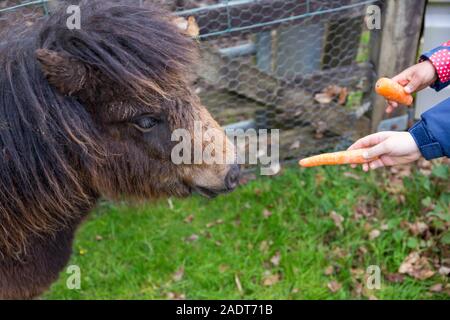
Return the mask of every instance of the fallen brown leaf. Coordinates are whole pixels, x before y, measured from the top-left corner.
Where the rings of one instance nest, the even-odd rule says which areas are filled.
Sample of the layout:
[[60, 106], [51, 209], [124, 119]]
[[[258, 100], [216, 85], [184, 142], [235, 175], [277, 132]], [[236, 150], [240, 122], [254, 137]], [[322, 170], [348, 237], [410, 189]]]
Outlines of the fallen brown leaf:
[[437, 293], [440, 292], [442, 292], [444, 288], [443, 285], [444, 284], [439, 283], [434, 285], [429, 288], [429, 291]]
[[297, 140], [293, 142], [289, 148], [291, 150], [299, 149], [301, 144], [300, 145], [300, 140]]
[[187, 242], [194, 242], [198, 240], [199, 238], [199, 236], [197, 234], [193, 234], [187, 238], [186, 239]]
[[345, 104], [347, 99], [348, 93], [348, 89], [344, 87], [345, 88], [341, 88], [338, 99], [338, 104], [343, 105]]
[[431, 268], [430, 264], [426, 257], [421, 257], [418, 252], [411, 252], [405, 259], [399, 268], [399, 273], [406, 274], [410, 275], [410, 276], [420, 280], [424, 280], [432, 277], [435, 273]]
[[370, 231], [369, 235], [369, 239], [372, 240], [373, 240], [379, 237], [381, 233], [378, 229], [372, 229], [374, 230]]
[[393, 283], [402, 283], [404, 280], [405, 276], [399, 273], [386, 273], [385, 276], [386, 280]]
[[327, 286], [331, 292], [335, 293], [335, 292], [339, 291], [342, 287], [342, 285], [338, 282], [334, 280], [330, 282], [327, 285]]
[[223, 224], [224, 221], [222, 219], [218, 219], [214, 221], [207, 224], [206, 226], [207, 228], [211, 228], [217, 225]]
[[331, 264], [330, 266], [327, 266], [324, 271], [324, 274], [328, 276], [333, 274], [334, 272], [334, 268]]
[[167, 294], [167, 298], [171, 300], [185, 300], [186, 298], [185, 294], [182, 293], [170, 292]]
[[219, 264], [219, 272], [222, 273], [226, 272], [229, 268], [229, 266], [225, 264], [221, 264], [220, 266]]
[[279, 266], [281, 259], [281, 255], [280, 251], [277, 251], [275, 255], [270, 259], [270, 261], [275, 267]]
[[354, 173], [350, 172], [345, 172], [342, 174], [346, 177], [356, 180], [360, 180], [361, 178], [361, 177]]
[[262, 215], [263, 213], [263, 217], [266, 218], [270, 218], [268, 217], [272, 216], [272, 212], [270, 210], [266, 209], [264, 209]]
[[188, 224], [189, 224], [190, 222], [191, 224], [194, 219], [194, 215], [192, 214], [188, 215], [184, 220], [184, 222]]
[[332, 101], [334, 97], [327, 93], [318, 93], [314, 95], [314, 99], [321, 104], [328, 104]]
[[450, 273], [450, 269], [449, 267], [441, 266], [438, 271], [439, 273], [440, 274], [446, 276], [448, 276]]
[[427, 224], [423, 222], [419, 221], [416, 221], [418, 222], [408, 224], [409, 230], [410, 231], [412, 235], [416, 236], [424, 234], [429, 228]]
[[269, 241], [263, 240], [260, 244], [259, 248], [261, 252], [266, 253], [268, 250], [270, 246], [270, 245]]
[[263, 280], [263, 285], [266, 286], [272, 286], [280, 281], [280, 275], [278, 273], [274, 274], [270, 274], [270, 273], [266, 275]]
[[172, 279], [176, 282], [181, 281], [183, 279], [185, 270], [184, 267], [181, 267], [173, 274]]
[[344, 220], [344, 218], [343, 216], [338, 214], [334, 211], [331, 211], [330, 214], [330, 216], [334, 223], [337, 228], [341, 231], [343, 231], [343, 227], [342, 224]]

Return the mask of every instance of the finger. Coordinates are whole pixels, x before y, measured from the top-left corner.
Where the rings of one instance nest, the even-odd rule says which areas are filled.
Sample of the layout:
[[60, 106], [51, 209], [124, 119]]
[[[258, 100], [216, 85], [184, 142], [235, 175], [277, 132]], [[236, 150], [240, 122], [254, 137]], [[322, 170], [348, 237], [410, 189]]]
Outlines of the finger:
[[408, 84], [404, 87], [405, 92], [410, 94], [418, 90], [421, 84], [421, 79], [417, 76], [413, 74], [411, 77], [411, 79]]
[[369, 135], [358, 140], [347, 149], [350, 150], [354, 150], [364, 148], [366, 148], [379, 144], [390, 136], [390, 132], [388, 131], [384, 131], [386, 132], [380, 132]]
[[412, 72], [409, 67], [408, 69], [407, 69], [390, 79], [402, 85], [403, 86], [407, 85], [410, 80], [412, 77]]
[[392, 107], [393, 108], [394, 108], [398, 107], [398, 103], [394, 101], [388, 100], [388, 105]]
[[388, 104], [388, 106], [386, 108], [386, 113], [390, 113], [394, 110], [392, 106]]
[[375, 170], [384, 166], [384, 163], [379, 159], [377, 159], [373, 161], [369, 163], [369, 165], [371, 170]]
[[388, 153], [387, 145], [384, 143], [379, 143], [366, 151], [366, 152], [363, 153], [363, 157], [367, 159], [375, 158], [379, 157], [384, 154]]
[[384, 166], [391, 166], [395, 165], [395, 163], [391, 157], [389, 156], [383, 155], [378, 158], [382, 161]]
[[369, 165], [366, 163], [365, 162], [362, 166], [363, 171], [368, 172], [369, 170]]

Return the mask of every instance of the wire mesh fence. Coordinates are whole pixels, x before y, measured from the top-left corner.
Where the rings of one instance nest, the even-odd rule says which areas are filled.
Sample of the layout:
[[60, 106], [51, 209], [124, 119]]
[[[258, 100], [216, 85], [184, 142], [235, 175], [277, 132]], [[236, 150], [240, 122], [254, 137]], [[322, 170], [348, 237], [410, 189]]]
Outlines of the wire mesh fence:
[[[293, 159], [307, 154], [336, 149], [342, 149], [356, 137], [370, 130], [368, 112], [371, 106], [370, 99], [375, 72], [372, 65], [368, 62], [370, 54], [369, 33], [364, 22], [367, 6], [383, 2], [373, 0], [156, 0], [136, 0], [142, 7], [148, 2], [158, 2], [179, 16], [195, 18], [200, 28], [201, 65], [194, 86], [203, 103], [222, 125], [244, 128], [280, 128], [280, 155], [282, 159]], [[53, 0], [26, 1], [14, 0], [5, 0], [0, 3], [0, 27], [5, 28], [6, 15], [11, 15], [34, 19], [51, 11]]]

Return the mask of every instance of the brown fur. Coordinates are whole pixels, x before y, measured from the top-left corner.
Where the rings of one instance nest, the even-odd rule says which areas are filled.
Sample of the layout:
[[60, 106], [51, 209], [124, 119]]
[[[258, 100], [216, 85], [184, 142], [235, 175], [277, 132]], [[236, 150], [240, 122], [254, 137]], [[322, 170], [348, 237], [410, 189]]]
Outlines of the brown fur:
[[[80, 1], [82, 21], [81, 30], [68, 30], [65, 25], [67, 17], [65, 12], [66, 4], [49, 17], [38, 22], [31, 28], [15, 27], [1, 37], [0, 51], [0, 140], [0, 298], [32, 298], [42, 293], [56, 278], [69, 259], [73, 235], [77, 227], [93, 207], [100, 196], [112, 198], [127, 197], [145, 199], [166, 196], [186, 196], [196, 189], [209, 190], [208, 194], [216, 194], [230, 189], [225, 180], [231, 167], [226, 165], [174, 165], [169, 158], [174, 143], [170, 139], [172, 131], [177, 128], [192, 130], [194, 120], [202, 121], [204, 129], [220, 127], [199, 102], [189, 85], [189, 74], [196, 55], [195, 43], [170, 23], [169, 14], [153, 6], [142, 9], [129, 4], [136, 1], [84, 1]], [[142, 123], [147, 124], [155, 125], [149, 129], [142, 127]]]

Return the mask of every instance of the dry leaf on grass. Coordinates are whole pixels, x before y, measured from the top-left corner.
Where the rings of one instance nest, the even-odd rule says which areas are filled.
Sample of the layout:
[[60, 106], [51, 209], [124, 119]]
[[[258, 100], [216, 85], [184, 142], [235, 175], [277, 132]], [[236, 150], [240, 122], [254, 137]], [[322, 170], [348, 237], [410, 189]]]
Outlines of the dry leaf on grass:
[[346, 177], [356, 180], [360, 180], [361, 178], [361, 177], [354, 173], [350, 172], [346, 171], [348, 172], [344, 172], [343, 175]]
[[402, 283], [404, 280], [405, 276], [399, 273], [386, 273], [385, 276], [386, 280], [393, 283]]
[[439, 273], [440, 274], [446, 276], [448, 276], [450, 273], [450, 269], [449, 267], [441, 266], [438, 271]]
[[281, 254], [278, 250], [275, 255], [270, 259], [270, 261], [275, 267], [279, 266], [281, 259]]
[[225, 222], [221, 219], [218, 219], [214, 221], [207, 224], [206, 226], [207, 228], [211, 228], [217, 225], [223, 224]]
[[429, 228], [427, 224], [423, 222], [419, 221], [418, 221], [414, 223], [408, 223], [408, 228], [412, 235], [416, 236], [424, 234]]
[[334, 280], [330, 282], [327, 285], [327, 286], [331, 292], [335, 293], [335, 292], [339, 291], [342, 287], [342, 285], [338, 282]]
[[221, 264], [219, 267], [219, 272], [222, 273], [226, 272], [229, 268], [229, 266], [225, 264]]
[[194, 215], [192, 214], [188, 215], [184, 220], [184, 222], [188, 224], [192, 223], [192, 222], [194, 219]]
[[427, 160], [423, 158], [422, 157], [419, 161], [418, 159], [417, 165], [419, 169], [419, 170], [423, 175], [427, 176], [431, 175], [432, 171], [432, 162]]
[[333, 274], [334, 272], [334, 267], [331, 265], [327, 267], [324, 270], [324, 274], [328, 276]]
[[186, 295], [182, 293], [170, 292], [167, 294], [167, 298], [171, 300], [184, 300], [186, 299]]
[[239, 277], [236, 273], [235, 278], [235, 282], [238, 292], [242, 295], [244, 293], [243, 288]]
[[338, 214], [334, 211], [331, 211], [330, 214], [330, 216], [337, 228], [341, 231], [343, 231], [343, 228], [342, 224], [344, 220], [344, 218], [343, 216]]
[[443, 285], [444, 284], [439, 283], [434, 285], [429, 288], [429, 291], [437, 293], [440, 292], [442, 292], [444, 288]]
[[280, 281], [281, 278], [279, 273], [273, 274], [267, 273], [264, 278], [263, 281], [263, 285], [266, 286], [272, 286]]
[[378, 229], [373, 229], [375, 230], [370, 231], [369, 235], [369, 239], [372, 240], [373, 240], [379, 237], [381, 233]]
[[198, 240], [199, 238], [200, 237], [196, 234], [193, 234], [184, 240], [187, 242], [194, 242]]
[[272, 212], [270, 210], [266, 209], [264, 209], [262, 215], [263, 213], [263, 217], [266, 218], [270, 218], [268, 217], [272, 216]]
[[431, 265], [426, 257], [420, 256], [418, 252], [411, 252], [405, 259], [399, 268], [399, 273], [406, 274], [410, 275], [410, 276], [420, 280], [424, 280], [431, 277], [436, 273], [431, 269]]
[[184, 267], [180, 267], [172, 276], [172, 279], [176, 282], [181, 281], [183, 279], [185, 270]]
[[268, 250], [271, 244], [271, 241], [263, 240], [260, 244], [259, 249], [262, 253], [266, 253]]
[[168, 198], [167, 201], [168, 205], [170, 210], [173, 210], [174, 208], [173, 202], [171, 198]]
[[357, 220], [362, 219], [360, 218], [372, 219], [377, 215], [378, 209], [375, 204], [370, 201], [365, 197], [360, 197], [358, 199], [356, 207], [354, 209], [354, 219]]

